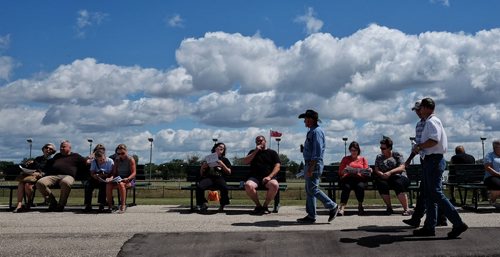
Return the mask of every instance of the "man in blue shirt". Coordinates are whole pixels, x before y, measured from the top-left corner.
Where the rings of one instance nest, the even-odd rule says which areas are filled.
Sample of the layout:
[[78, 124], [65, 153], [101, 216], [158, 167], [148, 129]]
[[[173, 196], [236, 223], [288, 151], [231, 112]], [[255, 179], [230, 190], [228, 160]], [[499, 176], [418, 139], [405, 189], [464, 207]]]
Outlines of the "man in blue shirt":
[[316, 220], [316, 198], [320, 200], [329, 211], [329, 215], [328, 222], [330, 222], [337, 216], [338, 210], [338, 205], [333, 201], [323, 192], [319, 188], [319, 182], [324, 166], [323, 159], [325, 148], [325, 138], [323, 130], [319, 127], [318, 122], [319, 122], [318, 113], [313, 110], [308, 110], [304, 113], [299, 115], [298, 118], [304, 118], [305, 126], [309, 128], [303, 150], [303, 155], [305, 164], [304, 169], [306, 200], [306, 208], [307, 216], [296, 220], [300, 223], [314, 223]]

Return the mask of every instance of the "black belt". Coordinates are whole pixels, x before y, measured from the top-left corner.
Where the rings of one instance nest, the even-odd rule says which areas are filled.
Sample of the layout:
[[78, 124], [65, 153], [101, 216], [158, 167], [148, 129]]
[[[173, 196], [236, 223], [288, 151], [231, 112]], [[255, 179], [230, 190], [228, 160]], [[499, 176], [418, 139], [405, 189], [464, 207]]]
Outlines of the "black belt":
[[425, 157], [443, 157], [443, 154], [428, 154], [430, 155], [425, 155]]

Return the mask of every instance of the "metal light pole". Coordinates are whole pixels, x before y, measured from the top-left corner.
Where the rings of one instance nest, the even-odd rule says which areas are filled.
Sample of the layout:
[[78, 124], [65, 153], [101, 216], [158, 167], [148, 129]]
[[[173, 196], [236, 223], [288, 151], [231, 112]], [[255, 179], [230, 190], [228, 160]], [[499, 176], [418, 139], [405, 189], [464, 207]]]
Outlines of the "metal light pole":
[[480, 138], [482, 142], [482, 163], [484, 163], [484, 158], [485, 154], [484, 149], [484, 141], [488, 138], [484, 137], [480, 137]]
[[87, 140], [89, 143], [89, 156], [92, 155], [92, 147], [93, 139], [92, 138], [88, 138]]
[[279, 156], [280, 149], [279, 151], [279, 147], [281, 139], [282, 138], [275, 138], [275, 139], [277, 143], [277, 152]]
[[[413, 152], [413, 147], [416, 142], [415, 139], [416, 141], [416, 137], [409, 137], [409, 138], [411, 142], [411, 149]], [[412, 159], [412, 164], [414, 164], [414, 159]]]
[[148, 138], [148, 140], [150, 143], [150, 152], [149, 169], [149, 179], [151, 182], [152, 170], [152, 147], [154, 139], [152, 138]]
[[343, 137], [342, 139], [344, 142], [345, 148], [345, 152], [344, 156], [348, 155], [347, 154], [347, 149], [346, 151], [347, 147], [347, 142], [348, 138], [347, 137]]
[[218, 139], [216, 138], [212, 138], [212, 141], [214, 142], [214, 146], [218, 141]]
[[29, 145], [29, 159], [33, 158], [32, 157], [32, 142], [33, 142], [32, 138], [28, 138], [27, 141]]

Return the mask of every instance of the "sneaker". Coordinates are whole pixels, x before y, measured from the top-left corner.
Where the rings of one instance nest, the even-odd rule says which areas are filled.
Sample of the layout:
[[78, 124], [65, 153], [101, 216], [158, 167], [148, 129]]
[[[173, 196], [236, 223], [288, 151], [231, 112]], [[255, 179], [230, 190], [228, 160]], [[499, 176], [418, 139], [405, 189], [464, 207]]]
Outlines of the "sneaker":
[[436, 231], [425, 228], [420, 228], [422, 229], [417, 229], [413, 231], [413, 235], [415, 236], [424, 237], [431, 236], [435, 236], [435, 232]]
[[83, 211], [84, 213], [88, 213], [92, 211], [92, 206], [90, 205], [86, 205]]
[[336, 207], [335, 207], [329, 211], [329, 215], [328, 222], [330, 222], [335, 219], [335, 218], [337, 215], [339, 210], [339, 206], [337, 204]]
[[224, 205], [220, 205], [219, 209], [218, 207], [218, 212], [224, 212], [224, 208], [225, 206]]
[[100, 204], [98, 210], [99, 212], [103, 212], [104, 210], [104, 204]]
[[272, 212], [268, 209], [267, 205], [266, 207], [262, 207], [261, 209], [261, 213], [264, 214], [269, 214]]
[[308, 217], [310, 216], [304, 216], [306, 217], [297, 219], [297, 222], [300, 223], [304, 223], [311, 224], [315, 223], [316, 219], [312, 218]]
[[448, 226], [447, 220], [445, 218], [444, 220], [438, 221], [436, 225], [437, 226], [445, 226], [443, 227]]
[[358, 215], [361, 216], [365, 215], [364, 207], [362, 206], [358, 206]]
[[391, 215], [395, 213], [394, 212], [392, 208], [391, 207], [387, 207], [386, 212], [387, 215]]
[[262, 208], [264, 207], [260, 206], [256, 206], [252, 212], [252, 214], [262, 214]]
[[463, 224], [457, 226], [453, 226], [452, 230], [448, 233], [448, 238], [450, 239], [457, 238], [461, 233], [465, 232], [468, 228], [468, 227], [465, 223], [461, 223]]
[[420, 221], [410, 218], [410, 219], [403, 220], [402, 222], [410, 226], [417, 228], [420, 226]]
[[53, 195], [51, 195], [53, 194], [49, 195], [48, 200], [49, 207], [48, 208], [49, 211], [56, 211], [58, 205], [57, 201]]
[[55, 212], [63, 212], [65, 207], [64, 205], [57, 205], [56, 209], [55, 207]]
[[207, 213], [208, 211], [208, 207], [207, 203], [203, 203], [200, 208], [200, 213]]

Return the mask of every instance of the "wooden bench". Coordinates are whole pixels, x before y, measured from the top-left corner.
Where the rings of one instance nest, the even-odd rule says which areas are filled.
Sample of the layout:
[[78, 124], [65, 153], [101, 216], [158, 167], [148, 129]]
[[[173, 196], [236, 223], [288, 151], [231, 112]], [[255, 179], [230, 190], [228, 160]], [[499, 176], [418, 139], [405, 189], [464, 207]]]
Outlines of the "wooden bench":
[[[327, 191], [328, 196], [334, 201], [336, 201], [336, 190], [341, 190], [340, 181], [340, 176], [338, 175], [339, 165], [325, 165], [321, 178], [320, 186]], [[410, 165], [406, 170], [410, 183], [409, 189], [410, 206], [413, 206], [413, 195], [419, 192], [419, 188], [422, 177], [422, 170], [421, 165]], [[377, 190], [377, 189], [373, 180], [371, 176], [366, 182], [365, 190]], [[374, 169], [374, 165], [370, 165], [371, 168]]]
[[[480, 194], [480, 190], [486, 189], [486, 187], [483, 183], [485, 169], [483, 164], [452, 164], [448, 166], [449, 173], [448, 176], [448, 180], [444, 185], [456, 187], [459, 194], [460, 199], [460, 203], [463, 208], [471, 208], [467, 204], [467, 193], [470, 189], [472, 192], [472, 200], [473, 210], [477, 211]], [[463, 189], [463, 195], [461, 194]]]
[[[249, 176], [250, 172], [250, 166], [244, 165], [240, 166], [231, 166], [231, 175], [226, 176], [224, 177], [226, 181], [229, 190], [235, 190], [244, 191], [245, 189], [243, 184]], [[181, 190], [190, 190], [190, 210], [194, 212], [194, 201], [195, 193], [197, 185], [200, 180], [200, 165], [191, 165], [187, 167], [187, 182], [191, 182], [191, 185], [183, 187], [181, 187]], [[273, 212], [276, 213], [279, 211], [280, 203], [280, 191], [284, 191], [287, 189], [286, 178], [286, 167], [281, 165], [281, 169], [277, 175], [277, 180], [279, 183], [279, 189], [275, 197], [274, 201], [274, 205]], [[267, 190], [267, 188], [263, 187], [259, 187], [258, 190]]]

